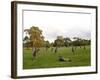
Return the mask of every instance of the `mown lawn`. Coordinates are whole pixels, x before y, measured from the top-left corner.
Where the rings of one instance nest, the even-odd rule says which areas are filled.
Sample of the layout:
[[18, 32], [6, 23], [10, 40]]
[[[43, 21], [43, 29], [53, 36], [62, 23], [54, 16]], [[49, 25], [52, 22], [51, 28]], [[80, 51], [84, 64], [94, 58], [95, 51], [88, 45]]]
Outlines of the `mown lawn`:
[[[27, 69], [42, 68], [47, 68], [62, 67], [68, 67], [83, 66], [90, 66], [91, 64], [91, 57], [90, 46], [86, 46], [86, 47], [85, 51], [83, 47], [79, 48], [81, 47], [77, 47], [74, 54], [72, 52], [72, 48], [70, 47], [63, 47], [59, 48], [58, 52], [56, 54], [55, 52], [50, 49], [52, 48], [49, 48], [46, 52], [46, 49], [45, 48], [41, 48], [38, 54], [37, 53], [37, 57], [35, 58], [32, 57], [32, 50], [30, 49], [25, 49], [24, 47], [23, 60], [23, 69]], [[71, 62], [62, 62], [58, 60], [59, 56], [63, 56], [65, 59], [69, 59], [67, 58], [71, 59]]]

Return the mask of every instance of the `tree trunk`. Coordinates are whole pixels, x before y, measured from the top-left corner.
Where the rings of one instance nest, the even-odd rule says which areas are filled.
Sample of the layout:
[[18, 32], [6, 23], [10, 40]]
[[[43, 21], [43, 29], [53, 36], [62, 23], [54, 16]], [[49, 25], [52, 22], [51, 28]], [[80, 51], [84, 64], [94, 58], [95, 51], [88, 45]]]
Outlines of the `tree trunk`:
[[36, 57], [37, 52], [35, 47], [32, 47], [32, 52], [33, 58]]

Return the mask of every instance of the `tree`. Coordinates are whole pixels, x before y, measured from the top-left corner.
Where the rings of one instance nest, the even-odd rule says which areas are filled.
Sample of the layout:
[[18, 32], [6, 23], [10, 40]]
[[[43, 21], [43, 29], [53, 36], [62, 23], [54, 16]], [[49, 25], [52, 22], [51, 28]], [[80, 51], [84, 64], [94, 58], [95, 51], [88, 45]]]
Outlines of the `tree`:
[[71, 39], [67, 37], [65, 38], [64, 39], [64, 45], [67, 47], [71, 45]]
[[54, 42], [54, 46], [60, 47], [64, 45], [64, 38], [61, 36], [57, 36], [57, 38]]
[[45, 42], [46, 52], [50, 46], [50, 42], [49, 41], [45, 41]]
[[23, 40], [24, 44], [23, 42], [24, 46], [24, 47], [28, 48], [27, 49], [32, 46], [31, 45], [29, 38], [27, 37], [29, 36], [25, 36]]
[[74, 37], [73, 39], [74, 39], [72, 42], [72, 52], [75, 53], [75, 51], [77, 48], [77, 46], [80, 46], [80, 49], [82, 44], [82, 39], [78, 37]]
[[90, 40], [82, 39], [82, 44], [84, 47], [85, 50], [87, 48], [84, 46], [89, 45], [90, 45]]
[[64, 45], [64, 38], [61, 36], [57, 36], [57, 38], [54, 42], [54, 46], [56, 47], [55, 50], [55, 54], [58, 50], [58, 47], [60, 47]]
[[37, 27], [36, 26], [32, 26], [30, 29], [25, 29], [24, 31], [28, 33], [30, 41], [32, 42], [32, 51], [33, 57], [36, 57], [37, 52], [38, 54], [39, 48], [40, 47], [42, 47], [43, 46], [44, 38], [42, 35], [42, 30], [41, 30]]
[[74, 37], [74, 41], [72, 42], [73, 46], [80, 46], [81, 49], [81, 45], [82, 47], [83, 45], [85, 50], [87, 48], [84, 46], [89, 45], [90, 45], [91, 40], [81, 39], [83, 38]]
[[72, 43], [73, 46], [81, 46], [82, 44], [82, 39], [78, 37], [75, 37], [73, 38], [74, 40]]

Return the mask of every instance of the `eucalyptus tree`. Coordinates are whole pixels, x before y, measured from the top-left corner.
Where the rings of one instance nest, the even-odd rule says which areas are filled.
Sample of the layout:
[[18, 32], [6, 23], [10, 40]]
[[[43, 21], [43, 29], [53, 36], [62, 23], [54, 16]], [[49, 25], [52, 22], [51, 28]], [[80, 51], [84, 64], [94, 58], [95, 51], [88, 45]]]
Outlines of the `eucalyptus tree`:
[[50, 42], [47, 40], [46, 42], [45, 40], [45, 44], [46, 52], [50, 46]]
[[67, 38], [64, 38], [64, 45], [67, 47], [71, 45], [71, 39], [69, 37], [65, 37]]
[[59, 50], [57, 49], [61, 47], [64, 46], [64, 40], [63, 36], [57, 36], [57, 38], [54, 42], [54, 46], [57, 47], [55, 49], [55, 53]]
[[25, 36], [23, 39], [23, 46], [27, 48], [28, 50], [29, 46], [29, 40], [28, 36]]
[[44, 42], [44, 38], [42, 34], [42, 30], [39, 29], [39, 27], [33, 26], [31, 27], [29, 28], [31, 29], [25, 29], [24, 31], [28, 33], [30, 41], [32, 42], [32, 51], [33, 57], [36, 57], [36, 55], [38, 52], [40, 47], [42, 47]]

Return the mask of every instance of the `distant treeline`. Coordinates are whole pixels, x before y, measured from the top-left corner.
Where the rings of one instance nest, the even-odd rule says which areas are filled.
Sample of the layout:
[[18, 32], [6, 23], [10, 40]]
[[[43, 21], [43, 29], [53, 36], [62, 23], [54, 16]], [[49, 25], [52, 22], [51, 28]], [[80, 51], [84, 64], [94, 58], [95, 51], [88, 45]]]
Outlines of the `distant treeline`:
[[49, 40], [45, 41], [45, 38], [42, 34], [42, 30], [39, 29], [39, 27], [33, 26], [29, 29], [25, 29], [24, 32], [27, 32], [25, 33], [29, 35], [28, 36], [26, 35], [23, 40], [23, 43], [24, 47], [37, 47], [35, 48], [40, 47], [58, 47], [67, 46], [65, 47], [72, 46], [79, 46], [90, 45], [91, 40], [88, 40], [77, 37], [73, 37], [73, 39], [71, 39], [68, 37], [59, 36], [58, 34], [57, 38], [51, 43], [50, 44]]
[[84, 46], [84, 50], [86, 45], [90, 45], [91, 40], [88, 40], [77, 37], [74, 37], [72, 40], [68, 37], [64, 38], [66, 37], [60, 36], [58, 35], [56, 39], [51, 43], [50, 44], [49, 40], [45, 41], [45, 38], [42, 34], [42, 30], [39, 29], [39, 27], [33, 26], [31, 27], [29, 28], [31, 29], [25, 29], [24, 31], [27, 35], [24, 37], [23, 42], [23, 46], [27, 48], [28, 50], [28, 48], [32, 48], [32, 51], [33, 57], [36, 57], [36, 55], [39, 51], [40, 49], [38, 48], [45, 47], [47, 52], [48, 48], [53, 47], [54, 47], [56, 48], [54, 49], [56, 54], [58, 52], [58, 48], [61, 47], [67, 47], [72, 46], [72, 52], [74, 53], [75, 50], [74, 50], [73, 46]]

